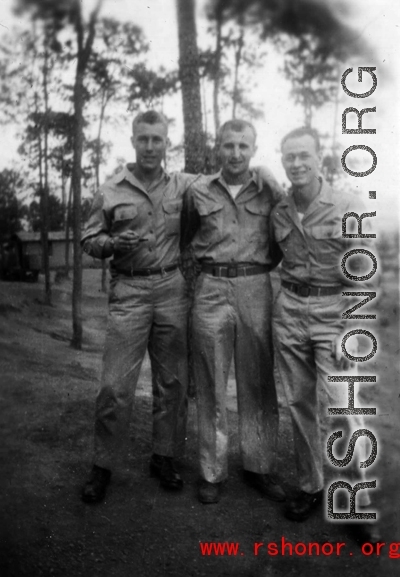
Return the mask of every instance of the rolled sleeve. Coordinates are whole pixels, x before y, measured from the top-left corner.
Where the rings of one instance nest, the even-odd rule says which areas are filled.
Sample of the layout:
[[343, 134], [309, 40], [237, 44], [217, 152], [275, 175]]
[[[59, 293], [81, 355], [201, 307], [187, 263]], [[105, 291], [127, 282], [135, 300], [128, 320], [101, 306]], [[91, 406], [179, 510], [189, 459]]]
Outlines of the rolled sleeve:
[[103, 259], [111, 256], [111, 252], [106, 243], [110, 237], [109, 231], [110, 225], [104, 206], [104, 194], [101, 189], [96, 195], [93, 202], [87, 224], [81, 240], [81, 245], [86, 253], [95, 258]]

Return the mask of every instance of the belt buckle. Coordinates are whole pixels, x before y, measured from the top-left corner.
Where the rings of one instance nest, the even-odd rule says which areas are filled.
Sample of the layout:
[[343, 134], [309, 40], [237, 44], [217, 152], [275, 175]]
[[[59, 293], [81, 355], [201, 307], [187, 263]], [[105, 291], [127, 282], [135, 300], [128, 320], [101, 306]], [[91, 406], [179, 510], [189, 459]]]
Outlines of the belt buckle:
[[305, 297], [309, 297], [310, 295], [311, 290], [309, 286], [305, 285], [300, 285], [298, 289], [298, 292], [299, 296]]
[[238, 275], [237, 267], [233, 267], [229, 266], [227, 268], [227, 277], [230, 278], [236, 278]]

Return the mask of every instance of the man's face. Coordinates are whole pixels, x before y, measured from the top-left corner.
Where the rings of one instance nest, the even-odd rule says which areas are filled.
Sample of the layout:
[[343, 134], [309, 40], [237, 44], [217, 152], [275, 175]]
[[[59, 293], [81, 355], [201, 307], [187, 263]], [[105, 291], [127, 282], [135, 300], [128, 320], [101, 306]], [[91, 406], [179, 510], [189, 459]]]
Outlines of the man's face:
[[160, 167], [166, 151], [168, 140], [166, 127], [161, 123], [152, 124], [140, 123], [135, 128], [134, 134], [131, 139], [132, 145], [136, 152], [136, 164], [145, 172], [151, 172]]
[[311, 135], [307, 134], [302, 136], [290, 138], [283, 143], [282, 152], [282, 163], [288, 178], [294, 187], [301, 188], [308, 186], [317, 179], [320, 173], [319, 169], [320, 165], [320, 156], [316, 148], [316, 144], [314, 139]]
[[229, 129], [223, 132], [219, 147], [219, 154], [222, 166], [222, 171], [224, 175], [232, 178], [236, 178], [244, 174], [248, 171], [251, 159], [254, 155], [256, 150], [254, 132], [247, 126], [243, 131], [237, 132]]

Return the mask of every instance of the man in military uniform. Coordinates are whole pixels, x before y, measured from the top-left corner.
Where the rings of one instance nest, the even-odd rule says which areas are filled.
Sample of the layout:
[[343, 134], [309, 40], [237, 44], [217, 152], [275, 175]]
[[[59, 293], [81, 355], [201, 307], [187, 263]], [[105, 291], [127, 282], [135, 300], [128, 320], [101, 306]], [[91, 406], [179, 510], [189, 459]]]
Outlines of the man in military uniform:
[[190, 187], [185, 199], [184, 211], [185, 241], [190, 242], [201, 271], [195, 289], [192, 322], [194, 377], [196, 387], [199, 433], [200, 473], [199, 499], [203, 503], [217, 503], [220, 497], [222, 483], [227, 479], [228, 431], [226, 408], [226, 391], [230, 366], [233, 356], [235, 361], [238, 405], [240, 447], [244, 469], [244, 479], [271, 499], [278, 501], [284, 500], [284, 492], [273, 477], [278, 426], [278, 411], [273, 369], [271, 326], [272, 296], [269, 272], [277, 263], [270, 240], [269, 219], [272, 208], [281, 197], [281, 193], [273, 190], [248, 168], [256, 149], [256, 133], [252, 124], [234, 119], [224, 124], [219, 131], [218, 146], [222, 169], [218, 174], [201, 178]]
[[151, 361], [153, 396], [153, 452], [150, 462], [151, 473], [159, 478], [164, 488], [178, 490], [182, 488], [182, 480], [176, 468], [175, 459], [184, 453], [187, 404], [186, 390], [188, 378], [187, 361], [187, 299], [185, 282], [178, 267], [182, 196], [193, 176], [182, 174], [168, 175], [161, 166], [167, 146], [167, 123], [164, 116], [153, 110], [137, 115], [133, 122], [132, 145], [136, 152], [136, 164], [129, 164], [101, 187], [94, 200], [88, 223], [82, 241], [85, 252], [97, 258], [112, 257], [108, 323], [100, 388], [96, 402], [94, 446], [94, 462], [90, 477], [83, 489], [82, 497], [85, 502], [96, 502], [103, 499], [119, 449], [126, 444], [133, 400], [142, 362], [147, 348]]
[[[274, 305], [273, 323], [276, 366], [285, 391], [293, 423], [295, 454], [300, 492], [288, 501], [285, 516], [291, 520], [304, 521], [322, 501], [324, 482], [323, 466], [326, 461], [327, 439], [337, 429], [343, 430], [343, 439], [337, 445], [347, 444], [353, 432], [365, 428], [362, 415], [347, 415], [343, 417], [328, 417], [327, 408], [346, 407], [348, 402], [347, 383], [328, 383], [328, 375], [346, 374], [350, 368], [340, 349], [341, 338], [344, 332], [343, 310], [345, 306], [342, 295], [343, 285], [350, 283], [342, 273], [340, 265], [343, 254], [349, 247], [349, 241], [342, 237], [342, 216], [354, 210], [360, 214], [359, 205], [353, 195], [334, 192], [320, 175], [320, 147], [318, 134], [309, 127], [292, 130], [282, 141], [282, 162], [292, 186], [290, 194], [273, 209], [271, 221], [274, 236], [280, 247], [283, 258], [281, 265], [281, 290]], [[353, 462], [358, 464], [365, 459], [365, 444], [362, 438], [357, 441]], [[367, 491], [361, 490], [357, 495], [358, 506], [368, 506], [370, 501]], [[364, 481], [363, 469], [358, 469], [358, 481]]]

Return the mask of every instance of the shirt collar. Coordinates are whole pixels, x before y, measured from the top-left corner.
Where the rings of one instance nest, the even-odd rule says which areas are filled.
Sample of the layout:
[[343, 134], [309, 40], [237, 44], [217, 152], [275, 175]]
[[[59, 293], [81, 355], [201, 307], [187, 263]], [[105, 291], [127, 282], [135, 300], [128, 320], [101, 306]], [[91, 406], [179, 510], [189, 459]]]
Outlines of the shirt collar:
[[[310, 206], [316, 203], [320, 203], [334, 205], [333, 196], [333, 191], [331, 187], [325, 180], [321, 175], [319, 179], [321, 183], [321, 190], [317, 196], [312, 202]], [[281, 200], [281, 206], [288, 206], [294, 204], [293, 193], [293, 188], [289, 188], [288, 194], [285, 198]]]
[[[124, 167], [114, 178], [114, 183], [118, 184], [125, 180], [136, 186], [142, 187], [144, 185], [134, 176], [133, 172], [135, 165], [134, 163], [127, 163]], [[164, 169], [165, 168], [161, 167], [162, 173], [162, 177], [169, 181], [171, 177]]]
[[[253, 182], [256, 184], [258, 193], [263, 188], [264, 184], [264, 183], [260, 177], [259, 174], [254, 171], [250, 170], [251, 177], [248, 183], [244, 183], [247, 185], [251, 182]], [[230, 187], [229, 186], [226, 182], [222, 174], [222, 170], [221, 170], [216, 173], [210, 176], [210, 182], [218, 181], [219, 182], [226, 188]]]

